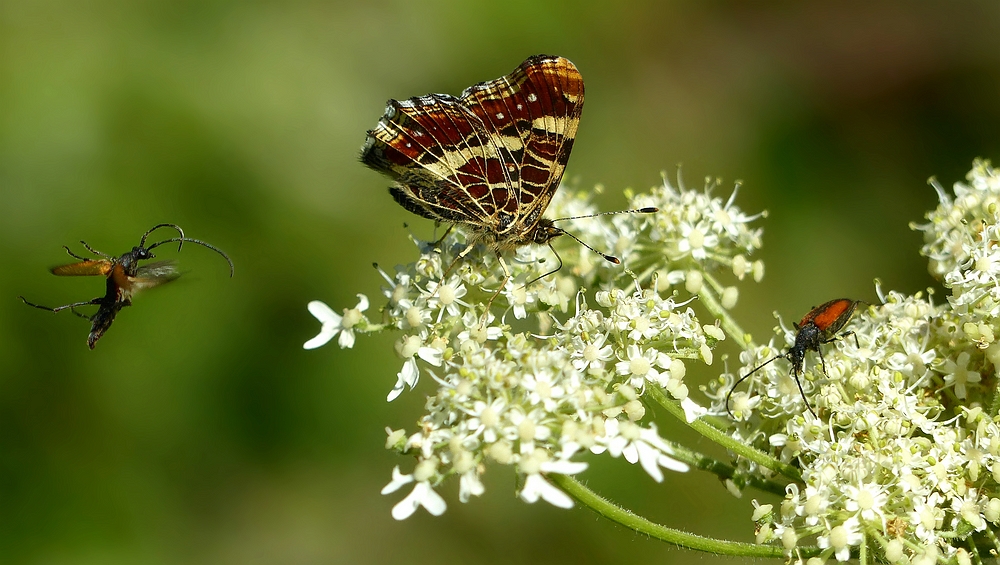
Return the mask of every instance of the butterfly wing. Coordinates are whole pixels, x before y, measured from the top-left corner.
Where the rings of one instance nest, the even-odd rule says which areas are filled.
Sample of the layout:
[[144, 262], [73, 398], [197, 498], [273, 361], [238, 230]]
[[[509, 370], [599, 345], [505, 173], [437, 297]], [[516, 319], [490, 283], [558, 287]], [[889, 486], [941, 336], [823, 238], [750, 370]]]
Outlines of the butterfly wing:
[[459, 98], [436, 93], [399, 102], [392, 99], [375, 129], [370, 131], [361, 155], [362, 162], [399, 182], [389, 190], [395, 199], [410, 211], [431, 219], [470, 224], [479, 235], [501, 240], [526, 227], [533, 228], [558, 185], [570, 153], [583, 101], [583, 83], [578, 71], [567, 59], [538, 55], [523, 62], [512, 74], [468, 88]]
[[489, 194], [486, 169], [490, 160], [497, 161], [496, 150], [478, 117], [462, 105], [459, 99], [449, 95], [432, 94], [403, 101], [390, 100], [385, 114], [369, 135], [361, 157], [364, 163], [396, 180], [398, 184], [390, 189], [391, 196], [407, 210], [431, 219], [470, 224], [483, 224], [495, 211], [483, 198]]
[[[576, 135], [584, 101], [584, 86], [582, 77], [574, 64], [565, 58], [541, 55], [526, 60], [511, 74], [496, 80], [471, 87], [462, 94], [463, 103], [481, 118], [490, 130], [498, 132], [497, 138], [503, 147], [502, 152], [514, 166], [509, 167], [511, 198], [502, 212], [516, 215], [509, 231], [529, 231], [534, 228], [558, 187], [566, 167]], [[492, 183], [493, 192], [503, 191], [505, 187], [498, 183]]]

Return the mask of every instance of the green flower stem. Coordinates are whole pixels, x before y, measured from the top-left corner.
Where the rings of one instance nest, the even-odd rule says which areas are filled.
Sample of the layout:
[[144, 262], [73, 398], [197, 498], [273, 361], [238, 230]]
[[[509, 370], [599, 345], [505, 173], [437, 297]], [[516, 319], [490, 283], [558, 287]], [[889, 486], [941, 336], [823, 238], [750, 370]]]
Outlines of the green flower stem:
[[747, 445], [742, 444], [723, 432], [700, 420], [692, 422], [687, 422], [683, 409], [675, 402], [667, 397], [660, 388], [650, 385], [647, 389], [647, 394], [670, 413], [696, 431], [714, 442], [740, 456], [783, 475], [797, 482], [801, 482], [802, 478], [799, 470]]
[[866, 542], [869, 539], [873, 539], [877, 542], [883, 556], [889, 541], [877, 528], [871, 527], [865, 527]]
[[698, 294], [699, 299], [708, 311], [721, 322], [721, 327], [742, 349], [747, 350], [751, 345], [750, 337], [746, 334], [731, 315], [720, 303], [715, 293], [720, 291], [722, 287], [716, 279], [709, 273], [702, 273], [707, 285], [703, 285]]
[[967, 543], [972, 560], [975, 565], [982, 565], [983, 563], [979, 550], [971, 537], [967, 539]]
[[765, 479], [756, 475], [746, 475], [741, 473], [738, 477], [735, 468], [711, 457], [680, 445], [669, 442], [672, 450], [670, 454], [673, 458], [686, 463], [695, 468], [712, 473], [722, 479], [739, 479], [758, 490], [784, 497], [785, 493], [785, 484]]
[[381, 332], [389, 327], [387, 324], [377, 324], [371, 323], [364, 319], [361, 324], [355, 325], [353, 329], [356, 331], [367, 334], [370, 333], [372, 334]]
[[986, 528], [985, 533], [988, 539], [992, 542], [993, 546], [992, 548], [984, 546], [983, 551], [989, 553], [994, 550], [1000, 553], [1000, 539], [998, 539], [996, 535], [991, 528]]
[[859, 565], [867, 565], [868, 561], [868, 557], [867, 544], [868, 538], [865, 532], [861, 532], [862, 540], [859, 547]]
[[999, 378], [993, 394], [993, 398], [989, 408], [989, 414], [994, 417], [1000, 412], [1000, 380]]
[[[598, 495], [574, 478], [566, 475], [551, 474], [545, 477], [582, 504], [601, 515], [634, 531], [677, 546], [715, 554], [763, 558], [784, 558], [784, 551], [782, 547], [760, 545], [709, 538], [678, 530], [654, 523], [614, 504]], [[796, 548], [798, 553], [805, 557], [818, 555], [821, 550], [812, 546]]]

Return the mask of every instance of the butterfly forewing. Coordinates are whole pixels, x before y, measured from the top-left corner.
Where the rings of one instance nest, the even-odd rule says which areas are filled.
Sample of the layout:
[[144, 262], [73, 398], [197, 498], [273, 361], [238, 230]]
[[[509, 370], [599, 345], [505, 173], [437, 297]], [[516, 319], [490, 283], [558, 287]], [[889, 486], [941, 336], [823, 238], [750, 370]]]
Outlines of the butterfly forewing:
[[472, 235], [498, 249], [526, 243], [557, 188], [573, 145], [583, 102], [583, 80], [573, 63], [562, 57], [538, 56], [527, 59], [510, 75], [469, 87], [460, 98], [436, 93], [403, 101], [390, 101], [386, 113], [368, 137], [361, 158], [369, 166], [387, 174], [399, 183], [389, 190], [397, 202], [410, 211], [429, 218], [465, 224], [473, 231]]
[[539, 56], [527, 60], [510, 75], [471, 87], [463, 93], [462, 100], [495, 133], [493, 137], [500, 146], [502, 169], [489, 177], [493, 200], [497, 204], [495, 213], [515, 215], [512, 223], [503, 227], [513, 230], [532, 226], [547, 206], [561, 179], [573, 145], [583, 105], [584, 91], [582, 77], [572, 63], [562, 58]]

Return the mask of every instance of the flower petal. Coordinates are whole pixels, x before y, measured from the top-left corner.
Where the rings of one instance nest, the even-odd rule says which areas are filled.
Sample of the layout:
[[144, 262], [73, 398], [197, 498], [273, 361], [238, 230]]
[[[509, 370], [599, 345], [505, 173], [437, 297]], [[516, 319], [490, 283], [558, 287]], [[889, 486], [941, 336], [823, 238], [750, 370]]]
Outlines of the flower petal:
[[389, 494], [396, 491], [404, 485], [414, 481], [413, 474], [403, 474], [401, 473], [398, 465], [394, 467], [392, 474], [392, 481], [381, 490], [381, 495]]
[[355, 337], [354, 332], [350, 329], [346, 329], [341, 332], [338, 342], [341, 348], [352, 348], [355, 342]]
[[421, 482], [414, 489], [421, 489], [421, 494], [420, 503], [429, 513], [435, 516], [439, 516], [444, 513], [447, 507], [445, 500], [425, 482]]
[[328, 326], [324, 325], [319, 334], [305, 343], [303, 344], [303, 348], [309, 350], [317, 348], [324, 345], [332, 339], [338, 332], [340, 328], [331, 328]]
[[324, 324], [331, 323], [339, 327], [342, 317], [333, 311], [328, 305], [321, 301], [315, 300], [308, 303], [307, 307], [310, 313]]
[[528, 475], [523, 488], [519, 496], [528, 503], [535, 503], [540, 497], [553, 505], [562, 508], [569, 508], [573, 507], [573, 502], [571, 498], [556, 487], [547, 482], [541, 475], [536, 473]]

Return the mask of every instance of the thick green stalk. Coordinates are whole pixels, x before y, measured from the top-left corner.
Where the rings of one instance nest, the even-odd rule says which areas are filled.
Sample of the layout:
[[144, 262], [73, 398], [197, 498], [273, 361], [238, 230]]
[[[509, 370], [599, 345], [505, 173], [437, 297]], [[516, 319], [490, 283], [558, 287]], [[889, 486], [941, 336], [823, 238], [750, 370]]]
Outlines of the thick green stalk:
[[782, 462], [762, 452], [743, 444], [721, 431], [700, 420], [687, 422], [683, 409], [674, 401], [668, 398], [660, 388], [653, 386], [649, 386], [646, 393], [669, 412], [690, 427], [707, 438], [738, 455], [783, 475], [795, 481], [802, 481], [800, 471], [795, 467]]
[[[760, 545], [709, 538], [667, 527], [650, 521], [610, 502], [592, 491], [571, 476], [551, 474], [547, 478], [583, 505], [603, 516], [632, 530], [680, 547], [716, 554], [760, 558], [785, 558], [785, 550], [778, 546]], [[817, 547], [806, 546], [796, 548], [796, 554], [804, 557], [808, 557], [819, 554], [821, 550]]]
[[[735, 468], [707, 455], [673, 443], [669, 442], [671, 449], [670, 456], [680, 461], [687, 463], [695, 468], [712, 473], [722, 479], [732, 479], [737, 477], [737, 472]], [[746, 475], [741, 473], [738, 477], [745, 482], [747, 486], [751, 486], [761, 491], [781, 496], [785, 496], [785, 484], [765, 479], [755, 474]]]

